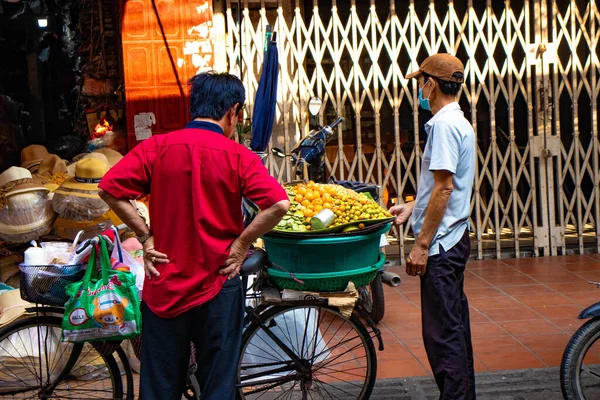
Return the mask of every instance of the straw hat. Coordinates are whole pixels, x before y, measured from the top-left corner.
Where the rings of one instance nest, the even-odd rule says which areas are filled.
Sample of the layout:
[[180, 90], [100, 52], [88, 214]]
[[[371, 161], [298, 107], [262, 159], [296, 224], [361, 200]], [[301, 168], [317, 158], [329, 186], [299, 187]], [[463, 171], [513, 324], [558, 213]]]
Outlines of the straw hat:
[[104, 148], [96, 150], [91, 154], [97, 153], [105, 155], [111, 168], [117, 164], [122, 158], [123, 160], [123, 155], [117, 151], [110, 148]]
[[44, 158], [46, 158], [49, 154], [47, 150], [44, 146], [38, 145], [31, 145], [24, 148], [21, 152], [21, 167], [26, 168], [30, 170], [35, 172], [40, 164]]
[[[91, 157], [86, 157], [82, 159], [75, 164], [75, 176], [66, 180], [55, 192], [57, 194], [88, 198], [99, 198], [97, 192], [100, 181], [109, 169], [109, 166], [105, 156], [99, 154], [104, 160], [95, 156]], [[77, 191], [91, 191], [95, 193], [82, 193]]]
[[31, 172], [25, 168], [17, 167], [12, 167], [0, 174], [0, 208], [3, 208], [6, 203], [6, 198], [19, 194], [37, 191], [48, 191], [48, 189], [38, 184], [34, 183]]
[[110, 168], [111, 166], [107, 157], [101, 153], [93, 152], [91, 153], [84, 153], [79, 155], [74, 158], [74, 162], [67, 167], [67, 170], [69, 178], [73, 178], [76, 174], [76, 170], [78, 162], [84, 159], [94, 158], [103, 161]]
[[33, 305], [21, 299], [20, 292], [19, 290], [10, 290], [0, 295], [0, 327], [4, 326], [16, 320], [20, 317], [26, 315], [33, 315], [33, 313], [28, 313], [26, 309], [27, 308]]
[[67, 166], [66, 162], [56, 155], [51, 154], [42, 161], [37, 172], [33, 176], [33, 181], [46, 187], [50, 192], [54, 192], [67, 178]]
[[54, 154], [50, 154], [42, 160], [36, 174], [40, 176], [43, 176], [47, 174], [52, 175], [58, 173], [67, 173], [67, 166], [65, 161], [58, 156]]

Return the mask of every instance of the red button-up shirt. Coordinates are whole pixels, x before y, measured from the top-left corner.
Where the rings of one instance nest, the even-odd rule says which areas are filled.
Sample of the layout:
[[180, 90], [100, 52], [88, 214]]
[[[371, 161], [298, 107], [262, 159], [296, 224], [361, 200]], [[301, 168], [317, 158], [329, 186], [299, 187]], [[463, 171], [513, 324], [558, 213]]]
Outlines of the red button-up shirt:
[[166, 318], [174, 317], [213, 298], [221, 289], [227, 277], [218, 273], [227, 257], [230, 245], [243, 231], [241, 204], [242, 196], [251, 200], [264, 210], [282, 200], [288, 199], [285, 191], [269, 173], [257, 156], [243, 146], [225, 137], [219, 125], [205, 122], [193, 121], [184, 129], [167, 134], [154, 136], [137, 146], [106, 174], [98, 187], [118, 199], [135, 199], [151, 194], [150, 218], [155, 240], [155, 249], [168, 255], [170, 263], [155, 265], [161, 276], [144, 282], [143, 299], [152, 311], [159, 316]]

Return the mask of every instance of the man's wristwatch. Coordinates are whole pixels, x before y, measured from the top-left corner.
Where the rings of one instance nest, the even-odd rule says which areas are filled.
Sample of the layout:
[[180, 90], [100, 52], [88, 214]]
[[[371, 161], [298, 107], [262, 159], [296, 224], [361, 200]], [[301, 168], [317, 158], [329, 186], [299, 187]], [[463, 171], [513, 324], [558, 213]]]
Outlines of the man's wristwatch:
[[153, 232], [150, 230], [147, 234], [142, 236], [138, 237], [138, 240], [142, 245], [149, 239], [153, 236]]

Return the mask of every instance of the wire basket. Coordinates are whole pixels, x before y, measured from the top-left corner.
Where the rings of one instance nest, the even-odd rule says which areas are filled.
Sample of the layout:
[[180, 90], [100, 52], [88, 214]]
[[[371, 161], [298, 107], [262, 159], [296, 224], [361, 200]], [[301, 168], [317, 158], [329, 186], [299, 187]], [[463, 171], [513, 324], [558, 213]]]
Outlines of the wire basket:
[[82, 265], [46, 265], [42, 266], [26, 265], [21, 264], [19, 267], [20, 271], [20, 290], [22, 299], [34, 303], [46, 305], [63, 307], [69, 298], [65, 291], [66, 286], [72, 283], [80, 281], [83, 277], [85, 273]]

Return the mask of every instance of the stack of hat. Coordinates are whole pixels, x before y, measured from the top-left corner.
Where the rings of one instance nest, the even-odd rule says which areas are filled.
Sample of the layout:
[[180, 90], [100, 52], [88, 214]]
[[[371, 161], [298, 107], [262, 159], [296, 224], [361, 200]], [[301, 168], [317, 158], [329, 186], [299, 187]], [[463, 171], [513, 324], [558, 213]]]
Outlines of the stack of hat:
[[0, 174], [0, 239], [13, 243], [24, 243], [38, 239], [51, 231], [53, 221], [55, 216], [48, 195], [48, 188], [34, 182], [31, 172], [27, 169], [18, 167], [12, 167]]
[[87, 155], [74, 164], [73, 176], [68, 178], [54, 193], [52, 204], [55, 211], [59, 216], [53, 226], [60, 237], [72, 240], [80, 230], [84, 230], [84, 238], [93, 236], [104, 231], [114, 224], [122, 223], [98, 195], [98, 184], [110, 167], [105, 155], [92, 153]]

